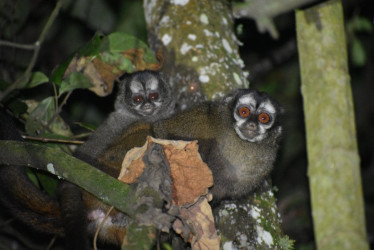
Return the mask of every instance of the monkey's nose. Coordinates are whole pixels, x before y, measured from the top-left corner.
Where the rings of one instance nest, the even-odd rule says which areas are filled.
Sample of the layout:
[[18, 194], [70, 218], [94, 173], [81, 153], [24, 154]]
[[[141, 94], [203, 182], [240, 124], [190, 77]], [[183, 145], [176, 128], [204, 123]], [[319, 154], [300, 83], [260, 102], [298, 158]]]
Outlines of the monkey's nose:
[[142, 108], [143, 112], [149, 115], [150, 115], [152, 114], [154, 110], [152, 104], [148, 103], [145, 103]]
[[153, 109], [153, 105], [152, 104], [147, 102], [147, 103], [144, 104], [143, 107], [144, 110], [152, 110]]
[[249, 131], [255, 131], [257, 129], [257, 125], [255, 123], [251, 122], [248, 124], [246, 125], [248, 126], [246, 126]]

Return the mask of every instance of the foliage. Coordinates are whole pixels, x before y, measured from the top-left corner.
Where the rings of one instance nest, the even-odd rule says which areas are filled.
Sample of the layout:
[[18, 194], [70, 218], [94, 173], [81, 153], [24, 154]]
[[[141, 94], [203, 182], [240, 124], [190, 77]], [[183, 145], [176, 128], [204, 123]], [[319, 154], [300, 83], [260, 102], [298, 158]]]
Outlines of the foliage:
[[[52, 131], [43, 127], [38, 128], [45, 138], [54, 137], [61, 139], [71, 139], [82, 138], [87, 130], [91, 131], [102, 121], [104, 113], [110, 112], [113, 96], [101, 99], [88, 90], [86, 85], [84, 89], [73, 88], [70, 95], [68, 89], [59, 96], [60, 86], [65, 71], [74, 55], [90, 40], [96, 31], [99, 36], [117, 32], [124, 32], [146, 41], [147, 36], [143, 10], [143, 1], [65, 0], [60, 12], [41, 47], [40, 53], [32, 72], [30, 81], [22, 81], [19, 88], [11, 93], [1, 102], [8, 108], [23, 122], [28, 114], [45, 99], [51, 97], [55, 100], [46, 109], [55, 114], [63, 114], [63, 124], [56, 115], [52, 122], [57, 124]], [[275, 194], [283, 222], [283, 229], [292, 239], [296, 239], [295, 245], [296, 249], [314, 249], [313, 228], [309, 204], [304, 126], [295, 40], [294, 14], [290, 11], [280, 13], [271, 4], [262, 6], [275, 10], [276, 16], [271, 15], [271, 24], [263, 22], [265, 28], [274, 28], [274, 23], [279, 39], [274, 41], [268, 34], [258, 34], [255, 23], [251, 20], [244, 18], [237, 19], [234, 24], [238, 26], [238, 31], [241, 57], [250, 73], [251, 86], [270, 93], [282, 103], [286, 110], [287, 117], [284, 122], [285, 136], [278, 163], [274, 170], [273, 181], [280, 189]], [[373, 68], [373, 59], [369, 56], [373, 51], [374, 38], [372, 30], [372, 13], [369, 0], [362, 1], [343, 1], [346, 19], [346, 29], [351, 67], [350, 71], [355, 104], [358, 139], [363, 177], [367, 221], [373, 221], [374, 215], [373, 197], [374, 189], [372, 183], [374, 177], [372, 169], [373, 162], [372, 153], [374, 135], [372, 126], [374, 107], [372, 76]], [[0, 45], [0, 92], [4, 91], [24, 73], [32, 56], [34, 44], [54, 7], [56, 1], [1, 0], [0, 5], [0, 39], [28, 45], [23, 49]], [[56, 134], [64, 131], [67, 125], [72, 129], [68, 137]], [[369, 238], [373, 238], [374, 226], [368, 223]], [[235, 8], [243, 1], [233, 1]], [[64, 147], [69, 153], [74, 146]], [[23, 86], [30, 83], [30, 89]], [[264, 21], [258, 18], [255, 22]], [[71, 122], [75, 121], [78, 127]], [[66, 95], [68, 99], [64, 102]]]

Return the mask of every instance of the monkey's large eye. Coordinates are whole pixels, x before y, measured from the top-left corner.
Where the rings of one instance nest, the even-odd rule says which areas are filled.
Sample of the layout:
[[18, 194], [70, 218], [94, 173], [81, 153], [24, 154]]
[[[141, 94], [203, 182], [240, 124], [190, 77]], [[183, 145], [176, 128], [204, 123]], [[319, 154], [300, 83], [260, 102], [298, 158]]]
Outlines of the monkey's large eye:
[[135, 103], [139, 103], [143, 101], [143, 97], [141, 96], [135, 96], [134, 98], [133, 96], [133, 100]]
[[151, 100], [157, 100], [159, 96], [158, 93], [152, 93], [150, 94], [149, 94], [148, 98]]
[[260, 123], [266, 124], [270, 122], [270, 118], [269, 114], [265, 113], [261, 113], [258, 115], [258, 119]]
[[239, 108], [238, 112], [241, 117], [245, 118], [249, 116], [250, 115], [250, 111], [248, 107], [242, 107], [240, 108]]

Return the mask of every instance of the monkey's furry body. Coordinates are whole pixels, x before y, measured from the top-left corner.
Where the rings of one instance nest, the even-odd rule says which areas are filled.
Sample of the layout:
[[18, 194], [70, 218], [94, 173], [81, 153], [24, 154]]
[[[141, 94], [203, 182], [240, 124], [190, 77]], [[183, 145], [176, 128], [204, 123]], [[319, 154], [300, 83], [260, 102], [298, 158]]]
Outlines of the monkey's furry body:
[[[89, 163], [93, 159], [96, 167], [115, 177], [119, 174], [122, 160], [127, 151], [133, 147], [143, 145], [148, 134], [158, 138], [167, 139], [198, 140], [199, 146], [199, 151], [213, 173], [214, 185], [211, 191], [213, 195], [213, 202], [218, 202], [225, 199], [238, 199], [251, 193], [264, 179], [271, 171], [275, 161], [282, 129], [280, 123], [281, 109], [277, 103], [267, 95], [253, 90], [246, 89], [237, 91], [233, 96], [222, 102], [205, 103], [174, 115], [168, 118], [157, 121], [150, 119], [133, 124], [123, 131], [116, 132], [114, 138], [106, 142], [106, 146], [100, 149], [98, 154], [89, 156]], [[74, 231], [76, 235], [86, 235], [88, 229], [84, 227], [88, 221], [87, 215], [93, 211], [106, 211], [107, 206], [89, 194], [83, 192], [83, 199], [86, 211], [82, 213], [81, 206], [69, 206], [69, 195], [65, 196], [65, 206], [61, 206], [62, 216], [66, 220], [64, 225], [68, 225], [65, 229], [74, 227], [78, 222], [81, 232]], [[112, 228], [108, 228], [100, 233], [103, 240], [108, 240], [115, 244], [121, 244], [118, 237], [107, 237], [108, 232], [115, 231], [122, 235], [126, 229], [120, 220], [113, 220]], [[89, 139], [97, 141], [85, 149], [84, 153], [89, 154], [90, 148], [94, 146], [103, 135]], [[72, 188], [73, 199], [77, 199], [77, 189]], [[72, 244], [77, 249], [82, 246]], [[113, 214], [113, 218], [119, 218], [115, 216], [118, 211]], [[91, 235], [94, 230], [90, 228]], [[111, 117], [117, 117], [113, 113]], [[70, 215], [64, 217], [64, 213]]]
[[161, 78], [160, 74], [152, 71], [142, 71], [127, 75], [119, 82], [119, 87], [114, 107], [115, 109], [103, 123], [75, 153], [75, 156], [91, 164], [95, 164], [94, 159], [100, 156], [105, 149], [130, 125], [137, 121], [152, 122], [169, 117], [174, 113], [175, 107], [175, 101], [172, 95], [170, 86]]

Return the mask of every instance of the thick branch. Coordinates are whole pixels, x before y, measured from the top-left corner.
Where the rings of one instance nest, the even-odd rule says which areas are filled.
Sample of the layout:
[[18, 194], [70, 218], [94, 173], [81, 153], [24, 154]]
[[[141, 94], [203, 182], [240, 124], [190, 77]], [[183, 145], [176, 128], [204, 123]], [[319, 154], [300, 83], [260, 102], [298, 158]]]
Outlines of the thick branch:
[[0, 141], [0, 165], [25, 166], [41, 169], [47, 171], [79, 186], [96, 196], [104, 202], [114, 206], [120, 210], [133, 217], [135, 213], [132, 209], [131, 204], [126, 202], [127, 198], [132, 199], [129, 186], [91, 166], [90, 165], [59, 150], [54, 148], [29, 143], [14, 141]]
[[366, 237], [363, 200], [359, 159], [357, 147], [356, 132], [352, 96], [348, 69], [347, 56], [342, 7], [340, 1], [333, 0], [304, 11], [296, 11], [298, 47], [300, 60], [307, 138], [307, 144], [309, 167], [308, 171], [310, 183], [314, 227], [318, 249], [368, 249]]

